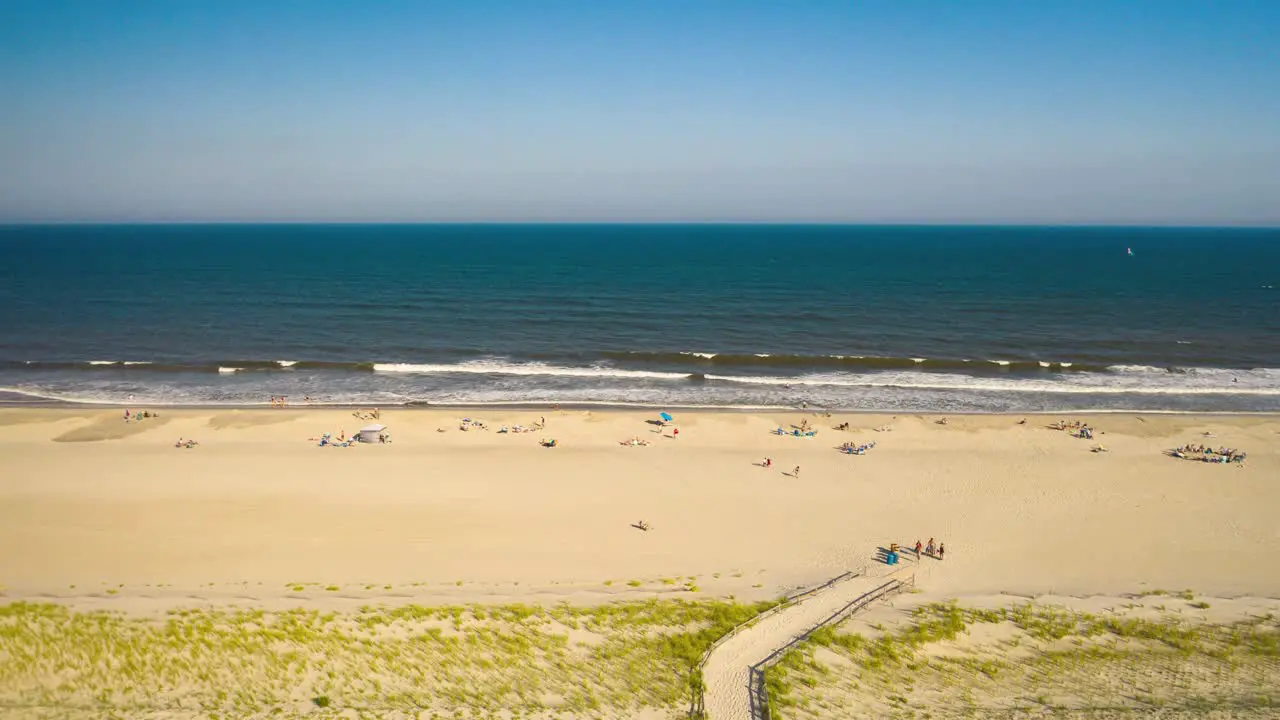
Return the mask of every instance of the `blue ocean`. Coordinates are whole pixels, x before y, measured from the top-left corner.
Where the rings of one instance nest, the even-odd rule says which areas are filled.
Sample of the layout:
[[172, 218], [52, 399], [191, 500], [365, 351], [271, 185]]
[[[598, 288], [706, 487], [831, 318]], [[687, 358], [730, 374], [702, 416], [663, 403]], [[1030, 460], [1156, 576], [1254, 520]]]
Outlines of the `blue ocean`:
[[111, 225], [1, 227], [0, 400], [11, 403], [63, 402], [147, 405], [266, 405], [272, 395], [323, 403], [391, 406], [550, 403], [733, 408], [794, 407], [915, 412], [1020, 412], [1081, 410], [1280, 411], [1280, 229], [1224, 229], [701, 225]]

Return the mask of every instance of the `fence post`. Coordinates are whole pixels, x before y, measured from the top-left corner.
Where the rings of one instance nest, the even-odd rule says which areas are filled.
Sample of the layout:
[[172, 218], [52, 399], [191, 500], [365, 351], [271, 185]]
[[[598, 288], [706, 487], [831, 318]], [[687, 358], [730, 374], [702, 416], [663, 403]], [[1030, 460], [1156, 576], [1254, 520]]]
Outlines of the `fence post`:
[[[817, 630], [847, 618], [870, 603], [901, 591], [907, 585], [903, 580], [893, 579], [853, 600], [827, 618], [798, 636], [757, 665], [749, 669], [749, 691], [751, 695], [751, 707], [753, 720], [770, 720], [768, 709], [769, 701], [766, 685], [766, 671], [779, 661], [785, 651], [805, 641]], [[910, 574], [911, 585], [914, 586], [915, 572]]]

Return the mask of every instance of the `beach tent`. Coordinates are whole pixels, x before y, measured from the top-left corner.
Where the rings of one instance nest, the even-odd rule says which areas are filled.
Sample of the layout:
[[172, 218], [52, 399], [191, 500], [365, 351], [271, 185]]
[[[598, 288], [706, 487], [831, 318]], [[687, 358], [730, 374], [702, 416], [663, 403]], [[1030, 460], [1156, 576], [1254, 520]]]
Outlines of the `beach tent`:
[[373, 424], [362, 428], [359, 432], [359, 438], [361, 442], [368, 443], [377, 443], [381, 434], [385, 431], [386, 427], [380, 424]]

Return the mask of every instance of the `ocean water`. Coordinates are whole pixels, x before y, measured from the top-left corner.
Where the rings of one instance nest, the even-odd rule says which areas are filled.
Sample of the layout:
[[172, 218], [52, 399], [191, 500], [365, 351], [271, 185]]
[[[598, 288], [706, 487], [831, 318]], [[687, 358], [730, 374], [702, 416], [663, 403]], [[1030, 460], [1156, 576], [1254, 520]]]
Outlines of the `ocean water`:
[[144, 225], [0, 227], [0, 397], [8, 402], [59, 401], [145, 405], [266, 404], [272, 394], [336, 404], [596, 403], [661, 407], [821, 407], [846, 410], [1017, 412], [1085, 410], [1280, 411], [1280, 229], [1214, 229], [646, 225], [630, 226]]

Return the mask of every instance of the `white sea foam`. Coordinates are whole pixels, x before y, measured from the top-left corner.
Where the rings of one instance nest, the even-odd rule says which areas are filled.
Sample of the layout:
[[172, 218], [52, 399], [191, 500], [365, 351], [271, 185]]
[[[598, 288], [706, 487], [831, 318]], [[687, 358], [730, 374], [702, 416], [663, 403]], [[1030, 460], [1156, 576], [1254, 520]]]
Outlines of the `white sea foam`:
[[119, 398], [105, 396], [73, 395], [40, 389], [36, 389], [12, 387], [0, 387], [0, 392], [10, 393], [45, 401], [100, 405], [111, 405], [121, 403]]
[[687, 377], [687, 373], [626, 370], [604, 366], [582, 367], [570, 367], [536, 363], [516, 363], [498, 360], [479, 360], [456, 364], [377, 363], [373, 366], [374, 372], [397, 373], [440, 374], [447, 373], [510, 375], [517, 376], [551, 376], [574, 377], [653, 379], [679, 380]]
[[911, 358], [912, 362], [916, 364], [920, 364], [925, 362], [928, 360], [925, 358]]
[[1153, 366], [1139, 365], [1116, 365], [1108, 367], [1108, 371], [1120, 373], [1154, 373], [1169, 374], [1168, 369]]
[[1044, 361], [1040, 361], [1039, 360], [1038, 365], [1043, 368], [1047, 368], [1052, 366], [1052, 363]]
[[230, 367], [219, 367], [218, 372], [222, 374], [227, 374], [236, 373], [244, 368]]
[[293, 366], [297, 364], [297, 361], [289, 360], [275, 360], [276, 364], [283, 368], [288, 368]]
[[111, 360], [90, 360], [87, 364], [98, 366], [108, 365], [112, 365], [117, 364], [117, 361]]
[[993, 360], [989, 361], [1000, 366], [1009, 366], [1011, 363], [1011, 361], [1003, 360]]
[[1280, 396], [1280, 369], [1262, 369], [1243, 372], [1201, 368], [1197, 373], [1169, 373], [1155, 368], [1159, 373], [1143, 371], [1128, 376], [1098, 373], [1078, 374], [1051, 379], [974, 377], [966, 374], [924, 373], [912, 371], [857, 374], [853, 373], [819, 373], [790, 377], [706, 375], [712, 381], [757, 385], [864, 388], [896, 388], [905, 389], [1060, 394], [1222, 395]]
[[682, 352], [679, 354], [696, 357], [704, 359], [711, 359], [717, 356], [717, 353], [689, 352]]
[[145, 365], [149, 365], [153, 363], [150, 361], [124, 361], [123, 365], [128, 366]]

